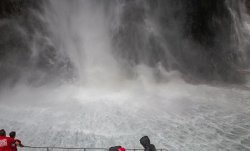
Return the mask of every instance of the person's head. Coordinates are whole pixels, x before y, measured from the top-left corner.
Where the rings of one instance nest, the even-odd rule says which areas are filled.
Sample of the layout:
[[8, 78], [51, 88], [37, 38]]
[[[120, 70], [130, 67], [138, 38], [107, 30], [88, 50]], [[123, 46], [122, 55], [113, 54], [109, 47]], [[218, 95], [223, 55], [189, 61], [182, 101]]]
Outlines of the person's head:
[[17, 132], [13, 131], [9, 133], [9, 135], [11, 138], [15, 138], [16, 134], [16, 133]]
[[6, 133], [4, 129], [1, 129], [0, 132], [0, 136], [6, 136]]
[[150, 140], [148, 136], [143, 136], [140, 140], [141, 145], [145, 148], [150, 145]]

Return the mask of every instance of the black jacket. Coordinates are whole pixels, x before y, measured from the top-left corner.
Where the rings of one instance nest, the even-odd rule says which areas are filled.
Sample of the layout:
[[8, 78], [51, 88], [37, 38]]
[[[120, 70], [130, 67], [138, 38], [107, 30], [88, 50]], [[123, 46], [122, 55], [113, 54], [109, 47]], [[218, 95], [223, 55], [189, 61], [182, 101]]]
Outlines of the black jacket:
[[144, 147], [144, 151], [156, 151], [156, 149], [154, 145], [152, 144], [150, 144], [150, 138], [149, 140], [148, 136], [143, 136], [140, 140], [141, 145]]

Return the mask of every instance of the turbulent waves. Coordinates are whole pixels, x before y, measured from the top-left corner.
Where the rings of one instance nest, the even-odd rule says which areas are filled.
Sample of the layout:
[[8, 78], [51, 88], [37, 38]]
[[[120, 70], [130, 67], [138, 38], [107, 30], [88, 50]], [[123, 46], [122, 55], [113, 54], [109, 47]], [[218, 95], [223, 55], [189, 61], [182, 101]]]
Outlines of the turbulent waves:
[[151, 87], [144, 87], [138, 81], [131, 85], [124, 86], [115, 90], [111, 89], [85, 88], [73, 86], [66, 86], [55, 89], [47, 88], [36, 88], [38, 89], [23, 87], [17, 88], [2, 95], [1, 100], [8, 100], [8, 102], [2, 102], [0, 112], [1, 126], [8, 131], [13, 130], [17, 130], [19, 138], [22, 138], [24, 144], [36, 146], [92, 147], [108, 147], [118, 143], [128, 148], [140, 148], [138, 140], [142, 135], [149, 135], [155, 145], [159, 148], [166, 148], [170, 150], [230, 150], [234, 151], [241, 150], [250, 150], [249, 138], [250, 136], [250, 125], [249, 121], [250, 107], [250, 99], [249, 91], [232, 88], [214, 87], [203, 85], [195, 86], [177, 80], [166, 85], [157, 85], [152, 84]]

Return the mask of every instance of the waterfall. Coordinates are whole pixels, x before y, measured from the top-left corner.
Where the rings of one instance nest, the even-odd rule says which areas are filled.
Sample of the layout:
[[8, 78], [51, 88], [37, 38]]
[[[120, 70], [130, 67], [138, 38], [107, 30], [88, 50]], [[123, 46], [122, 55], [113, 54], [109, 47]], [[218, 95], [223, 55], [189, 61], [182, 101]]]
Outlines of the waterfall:
[[38, 1], [28, 0], [0, 1], [0, 84], [0, 129], [4, 128], [7, 132], [14, 130], [25, 145], [45, 146], [80, 147], [101, 147], [108, 148], [115, 145], [121, 145], [127, 148], [141, 148], [139, 138], [147, 134], [156, 148], [165, 148], [171, 150], [250, 150], [249, 140], [250, 136], [249, 100], [250, 96], [246, 72], [249, 68], [249, 54], [250, 21], [247, 1], [227, 0], [111, 0], [104, 1], [98, 0], [44, 0]]

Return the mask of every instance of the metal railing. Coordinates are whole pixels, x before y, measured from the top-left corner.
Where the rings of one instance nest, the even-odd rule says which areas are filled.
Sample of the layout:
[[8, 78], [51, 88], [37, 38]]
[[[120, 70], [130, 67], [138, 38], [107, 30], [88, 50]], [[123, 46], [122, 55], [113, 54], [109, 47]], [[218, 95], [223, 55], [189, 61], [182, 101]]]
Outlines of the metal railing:
[[[47, 151], [64, 150], [72, 150], [87, 151], [107, 151], [110, 149], [104, 148], [92, 148], [76, 147], [58, 147], [52, 146], [54, 147], [50, 146], [52, 147], [48, 146], [42, 146], [44, 147], [38, 146], [26, 146], [22, 147], [22, 149], [20, 147], [20, 150], [23, 150], [29, 149], [34, 150], [34, 149], [38, 150]], [[145, 149], [127, 149], [125, 150], [132, 151], [142, 151]], [[169, 151], [166, 149], [155, 149], [158, 151]]]

